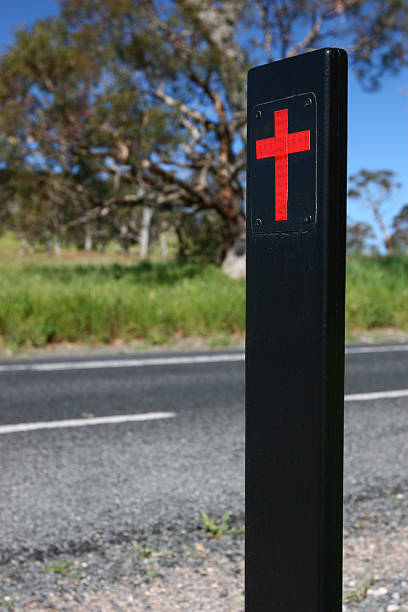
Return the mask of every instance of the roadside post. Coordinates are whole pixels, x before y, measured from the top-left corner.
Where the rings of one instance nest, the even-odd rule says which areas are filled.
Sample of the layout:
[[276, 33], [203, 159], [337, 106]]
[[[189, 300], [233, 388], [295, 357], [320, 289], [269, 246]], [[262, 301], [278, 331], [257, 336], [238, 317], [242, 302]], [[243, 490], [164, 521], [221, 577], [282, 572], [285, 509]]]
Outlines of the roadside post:
[[248, 75], [247, 269], [246, 392], [246, 612], [340, 612], [342, 608], [342, 533], [345, 267], [347, 100], [347, 54], [331, 47], [252, 69]]

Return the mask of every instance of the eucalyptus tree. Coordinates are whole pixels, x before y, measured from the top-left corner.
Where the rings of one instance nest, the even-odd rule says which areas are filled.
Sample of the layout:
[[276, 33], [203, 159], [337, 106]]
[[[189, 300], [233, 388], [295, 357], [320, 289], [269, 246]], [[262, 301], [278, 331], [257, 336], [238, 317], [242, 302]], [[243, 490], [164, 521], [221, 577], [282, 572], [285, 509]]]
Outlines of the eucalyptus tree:
[[81, 224], [101, 222], [121, 207], [146, 206], [159, 210], [218, 216], [220, 261], [241, 242], [245, 221], [245, 173], [246, 71], [252, 65], [292, 56], [325, 45], [346, 46], [363, 87], [376, 88], [385, 71], [397, 71], [407, 60], [408, 7], [403, 0], [164, 0], [63, 0], [59, 18], [38, 22], [31, 31], [21, 32], [0, 64], [0, 149], [0, 159], [7, 168], [37, 170], [49, 177], [50, 195], [54, 184], [63, 185], [66, 195], [64, 207], [55, 201], [55, 206], [62, 211], [59, 223], [65, 232]]
[[393, 223], [393, 232], [391, 236], [392, 245], [394, 250], [397, 251], [408, 253], [408, 204], [405, 204], [394, 218]]
[[401, 186], [397, 179], [394, 171], [390, 170], [381, 170], [375, 171], [363, 169], [357, 173], [352, 175], [349, 180], [350, 186], [348, 194], [350, 198], [355, 198], [360, 200], [362, 204], [368, 207], [371, 211], [380, 231], [385, 249], [387, 253], [391, 253], [393, 249], [393, 241], [385, 220], [385, 216], [387, 203], [392, 193]]
[[368, 251], [368, 241], [375, 240], [375, 235], [370, 224], [365, 222], [349, 222], [347, 225], [347, 237], [346, 246], [348, 254], [361, 254]]

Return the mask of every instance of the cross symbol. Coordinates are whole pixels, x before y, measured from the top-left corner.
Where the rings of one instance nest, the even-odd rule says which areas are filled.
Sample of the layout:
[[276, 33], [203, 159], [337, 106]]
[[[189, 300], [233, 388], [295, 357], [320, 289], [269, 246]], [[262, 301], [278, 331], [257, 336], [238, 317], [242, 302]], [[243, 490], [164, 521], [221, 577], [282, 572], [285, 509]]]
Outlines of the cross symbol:
[[275, 221], [283, 221], [287, 220], [288, 186], [288, 155], [294, 153], [310, 150], [310, 130], [292, 133], [288, 134], [288, 109], [279, 110], [274, 112], [275, 132], [275, 136], [271, 138], [267, 138], [256, 141], [256, 159], [261, 159], [275, 157]]

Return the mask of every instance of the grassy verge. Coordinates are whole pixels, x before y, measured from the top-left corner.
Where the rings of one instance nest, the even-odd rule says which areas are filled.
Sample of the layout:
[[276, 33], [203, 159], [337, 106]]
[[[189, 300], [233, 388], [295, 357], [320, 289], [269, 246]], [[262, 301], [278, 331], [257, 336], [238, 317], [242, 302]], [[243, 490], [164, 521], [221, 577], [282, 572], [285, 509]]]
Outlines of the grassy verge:
[[[245, 326], [245, 282], [229, 279], [216, 267], [190, 264], [115, 261], [105, 258], [101, 260], [49, 259], [45, 257], [0, 261], [0, 337], [3, 344], [12, 349], [23, 347], [42, 347], [48, 344], [63, 342], [99, 344], [108, 343], [119, 339], [124, 342], [142, 341], [146, 344], [161, 344], [191, 336], [227, 338], [231, 335], [243, 334]], [[389, 257], [353, 257], [348, 260], [346, 320], [349, 338], [354, 331], [394, 328], [408, 331], [408, 256]]]
[[144, 340], [150, 344], [162, 343], [171, 338], [243, 333], [245, 323], [245, 305], [244, 282], [229, 279], [217, 268], [209, 266], [150, 263], [129, 264], [125, 263], [80, 264], [61, 262], [32, 262], [0, 266], [0, 335], [5, 345], [11, 347], [31, 346], [38, 347], [57, 342], [108, 343], [119, 338], [125, 342]]
[[352, 333], [355, 329], [371, 330], [391, 327], [403, 330], [408, 330], [408, 255], [382, 257], [378, 256], [366, 257], [353, 257], [348, 259], [347, 266], [346, 328]]

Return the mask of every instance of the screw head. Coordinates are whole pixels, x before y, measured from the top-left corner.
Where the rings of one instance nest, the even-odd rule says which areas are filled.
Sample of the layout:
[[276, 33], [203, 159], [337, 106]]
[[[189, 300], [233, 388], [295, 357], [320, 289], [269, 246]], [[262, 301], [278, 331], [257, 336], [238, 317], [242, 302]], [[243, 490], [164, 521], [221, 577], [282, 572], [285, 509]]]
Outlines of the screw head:
[[305, 109], [309, 110], [312, 106], [312, 99], [310, 98], [306, 98], [305, 102], [304, 100], [304, 105]]
[[304, 221], [307, 223], [311, 223], [312, 221], [312, 217], [313, 216], [309, 215], [305, 217]]
[[260, 228], [262, 224], [262, 220], [259, 218], [258, 217], [255, 221], [255, 228], [258, 229]]
[[262, 116], [262, 112], [261, 110], [257, 110], [255, 114], [255, 118], [258, 120], [260, 120]]

